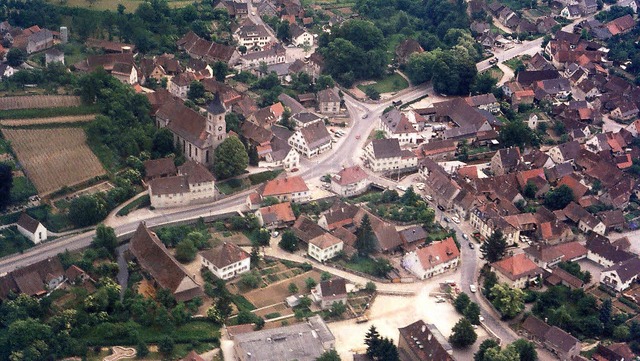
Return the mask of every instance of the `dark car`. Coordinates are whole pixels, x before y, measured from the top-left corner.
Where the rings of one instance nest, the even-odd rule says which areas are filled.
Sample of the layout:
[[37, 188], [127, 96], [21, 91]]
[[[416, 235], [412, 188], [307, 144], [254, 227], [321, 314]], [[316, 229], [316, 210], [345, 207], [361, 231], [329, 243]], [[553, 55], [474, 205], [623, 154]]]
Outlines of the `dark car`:
[[395, 106], [398, 106], [403, 104], [403, 101], [401, 100], [396, 100], [398, 101], [394, 101], [391, 103]]
[[470, 249], [474, 249], [475, 248], [473, 244], [474, 243], [469, 243], [469, 245]]
[[445, 211], [445, 208], [441, 205], [437, 205], [437, 208], [442, 211]]

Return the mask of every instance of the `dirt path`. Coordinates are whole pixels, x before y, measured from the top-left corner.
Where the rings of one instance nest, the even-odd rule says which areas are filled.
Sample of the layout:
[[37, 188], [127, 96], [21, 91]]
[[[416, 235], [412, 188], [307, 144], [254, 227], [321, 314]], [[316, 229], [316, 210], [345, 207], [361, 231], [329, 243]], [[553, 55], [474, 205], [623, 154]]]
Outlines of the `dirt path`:
[[65, 116], [53, 117], [38, 118], [20, 119], [5, 119], [0, 121], [0, 125], [7, 126], [27, 126], [31, 125], [54, 124], [74, 123], [81, 122], [88, 122], [94, 120], [97, 114], [88, 114], [86, 115]]

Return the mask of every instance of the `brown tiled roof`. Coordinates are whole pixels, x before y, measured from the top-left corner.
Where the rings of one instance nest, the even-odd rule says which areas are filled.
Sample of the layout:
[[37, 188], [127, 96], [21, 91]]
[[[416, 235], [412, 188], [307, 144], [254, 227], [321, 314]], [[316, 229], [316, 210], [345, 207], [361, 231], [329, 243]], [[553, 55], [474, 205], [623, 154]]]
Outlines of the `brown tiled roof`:
[[621, 226], [624, 224], [625, 220], [622, 210], [616, 209], [618, 210], [612, 210], [600, 212], [597, 215], [600, 220], [608, 227], [617, 226]]
[[569, 351], [580, 341], [565, 331], [555, 326], [551, 326], [545, 335], [545, 340], [553, 345], [555, 349], [561, 350], [565, 353]]
[[191, 351], [189, 354], [179, 361], [206, 361], [194, 351]]
[[140, 223], [130, 242], [130, 250], [137, 259], [142, 268], [146, 270], [156, 281], [160, 286], [169, 290], [178, 301], [185, 301], [203, 295], [202, 289], [189, 274], [186, 269], [171, 256], [166, 248], [154, 233], [149, 230], [144, 223]]
[[260, 208], [259, 210], [265, 223], [284, 222], [292, 222], [296, 220], [294, 213], [289, 202], [284, 202], [265, 207]]
[[64, 275], [64, 269], [58, 257], [52, 257], [17, 270], [10, 273], [10, 275], [13, 279], [19, 292], [31, 296], [44, 294], [46, 291], [45, 282], [53, 276], [58, 277]]
[[421, 320], [399, 329], [399, 337], [403, 339], [409, 350], [401, 350], [401, 354], [408, 353], [414, 355], [410, 359], [425, 360], [452, 361], [455, 360], [451, 354], [453, 351], [451, 346], [437, 328], [431, 324], [427, 324]]
[[587, 236], [586, 248], [590, 251], [614, 263], [619, 263], [635, 257], [634, 255], [611, 244], [608, 238], [600, 235], [593, 232], [590, 232]]
[[188, 179], [186, 176], [178, 175], [180, 176], [175, 176], [152, 179], [149, 183], [151, 190], [151, 194], [156, 195], [179, 194], [188, 193], [190, 190]]
[[346, 290], [346, 281], [342, 278], [335, 278], [320, 282], [320, 288], [322, 296], [329, 296], [346, 295], [347, 291]]
[[109, 52], [122, 52], [124, 47], [129, 47], [134, 53], [136, 48], [134, 44], [122, 43], [110, 41], [102, 39], [88, 38], [85, 42], [85, 46], [92, 48], [99, 48]]
[[530, 314], [524, 321], [521, 326], [525, 331], [540, 340], [544, 340], [546, 334], [549, 330], [550, 326], [541, 320], [534, 316]]
[[295, 176], [291, 177], [286, 177], [273, 180], [267, 182], [264, 186], [262, 192], [262, 196], [264, 197], [289, 194], [308, 191], [309, 189], [304, 180], [304, 179], [299, 176]]
[[547, 278], [547, 282], [553, 285], [557, 285], [563, 282], [569, 285], [573, 288], [580, 288], [584, 285], [583, 281], [573, 275], [558, 267], [552, 270], [551, 275]]
[[564, 176], [560, 180], [557, 185], [558, 187], [562, 185], [566, 185], [573, 191], [574, 199], [576, 201], [586, 194], [587, 191], [589, 190], [588, 187], [581, 183], [580, 182], [576, 175], [572, 173]]
[[627, 260], [616, 264], [602, 271], [605, 272], [616, 272], [623, 283], [625, 283], [640, 274], [640, 259], [636, 257], [633, 257]]
[[321, 249], [326, 249], [334, 245], [338, 244], [342, 242], [342, 240], [328, 233], [323, 233], [323, 234], [314, 238], [310, 240], [309, 241], [310, 244], [314, 244], [316, 246]]
[[37, 229], [37, 228], [40, 223], [40, 222], [34, 219], [28, 215], [29, 214], [23, 212], [20, 216], [19, 221], [18, 219], [17, 225], [23, 228], [31, 233], [34, 233]]
[[344, 242], [344, 250], [349, 254], [355, 252], [355, 243], [357, 239], [356, 235], [343, 227], [338, 227], [332, 231], [332, 234]]
[[323, 213], [323, 215], [326, 219], [329, 230], [342, 226], [353, 224], [354, 218], [359, 211], [359, 207], [351, 204], [340, 201], [336, 201], [328, 210]]
[[344, 168], [340, 171], [333, 177], [332, 176], [333, 181], [340, 185], [347, 185], [355, 183], [368, 178], [367, 174], [361, 167], [356, 165], [348, 168]]
[[263, 127], [248, 121], [243, 122], [241, 127], [241, 131], [244, 137], [257, 144], [265, 144], [270, 142], [274, 134], [269, 130]]
[[392, 250], [402, 245], [402, 241], [398, 232], [393, 224], [387, 222], [361, 208], [354, 218], [354, 224], [359, 226], [365, 214], [368, 214], [372, 228], [377, 240], [378, 249], [381, 251], [387, 251]]
[[331, 136], [329, 132], [323, 122], [317, 122], [310, 125], [304, 127], [299, 130], [307, 145], [310, 149], [314, 149], [322, 146], [326, 144], [331, 143]]
[[75, 265], [71, 265], [65, 272], [65, 275], [68, 280], [74, 280], [81, 276], [81, 275], [85, 274], [85, 271]]
[[541, 273], [540, 269], [534, 262], [527, 258], [525, 254], [521, 253], [498, 261], [491, 264], [492, 267], [497, 270], [508, 278], [514, 281], [522, 277], [535, 275]]
[[208, 169], [203, 165], [194, 161], [190, 160], [185, 162], [182, 166], [178, 167], [178, 174], [187, 176], [187, 183], [191, 185], [205, 183], [216, 181], [214, 177]]
[[317, 93], [317, 101], [320, 102], [340, 102], [340, 98], [337, 91], [333, 88], [329, 88], [331, 89], [326, 89], [322, 90]]
[[460, 252], [453, 239], [450, 237], [444, 240], [432, 243], [425, 247], [418, 249], [416, 252], [422, 266], [425, 270], [450, 261], [460, 256]]
[[306, 216], [302, 214], [296, 221], [292, 227], [292, 231], [293, 231], [297, 238], [304, 242], [308, 243], [312, 239], [317, 237], [325, 233], [325, 230]]
[[209, 261], [219, 269], [220, 269], [233, 264], [241, 261], [250, 257], [250, 255], [235, 244], [227, 242], [225, 242], [219, 246], [212, 249], [201, 252], [202, 257]]
[[192, 109], [186, 106], [180, 100], [174, 99], [161, 106], [157, 113], [157, 117], [170, 120], [167, 127], [174, 133], [185, 139], [198, 147], [203, 147], [208, 135], [206, 131], [206, 118]]
[[154, 178], [159, 177], [177, 175], [177, 170], [175, 166], [173, 158], [159, 158], [161, 159], [148, 160], [143, 163], [145, 168], [145, 174], [147, 178]]
[[392, 138], [390, 139], [375, 139], [371, 141], [372, 146], [374, 155], [376, 159], [384, 159], [389, 158], [398, 157], [402, 156], [402, 151], [400, 147], [398, 139]]

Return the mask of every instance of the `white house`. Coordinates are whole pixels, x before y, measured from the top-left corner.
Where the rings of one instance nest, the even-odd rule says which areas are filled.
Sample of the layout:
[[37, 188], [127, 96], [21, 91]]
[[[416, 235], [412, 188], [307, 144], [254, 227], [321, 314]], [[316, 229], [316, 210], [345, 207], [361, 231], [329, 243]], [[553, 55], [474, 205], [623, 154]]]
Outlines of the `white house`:
[[600, 282], [618, 292], [626, 291], [638, 278], [638, 274], [640, 274], [640, 258], [634, 257], [630, 259], [612, 266], [602, 271], [600, 277]]
[[368, 165], [374, 172], [397, 171], [414, 167], [417, 167], [418, 159], [414, 153], [408, 150], [402, 150], [398, 139], [373, 139], [365, 148], [365, 155], [367, 159]]
[[339, 278], [332, 279], [320, 282], [312, 292], [312, 296], [322, 309], [330, 309], [334, 303], [340, 303], [347, 304], [347, 297], [346, 284], [345, 279]]
[[423, 280], [445, 272], [452, 269], [456, 268], [460, 260], [460, 252], [453, 239], [450, 237], [444, 240], [432, 243], [427, 246], [408, 253], [402, 258], [402, 266], [417, 277]]
[[290, 145], [304, 156], [310, 158], [323, 153], [332, 148], [332, 140], [331, 136], [323, 122], [314, 122], [314, 123], [306, 126], [295, 131], [288, 141]]
[[303, 178], [299, 176], [292, 177], [288, 177], [272, 180], [265, 183], [260, 192], [261, 198], [269, 197], [273, 197], [282, 202], [288, 201], [293, 202], [308, 202], [311, 198], [310, 191]]
[[352, 167], [344, 168], [339, 172], [331, 177], [331, 190], [342, 197], [349, 197], [361, 194], [366, 191], [371, 183], [366, 172], [359, 166], [354, 166]]
[[525, 288], [530, 282], [543, 274], [542, 269], [537, 266], [533, 261], [528, 258], [526, 254], [522, 253], [497, 261], [491, 264], [491, 270], [496, 273], [499, 283], [506, 283], [513, 288]]
[[17, 223], [17, 228], [20, 233], [26, 237], [35, 244], [39, 243], [46, 240], [48, 236], [47, 231], [43, 224], [36, 220], [31, 217], [25, 213], [22, 213]]
[[194, 204], [199, 204], [209, 202], [215, 200], [215, 179], [211, 173], [201, 164], [192, 161], [188, 161], [178, 169], [178, 175], [174, 176], [153, 179], [148, 184], [149, 193], [151, 205], [155, 208], [177, 207]]
[[312, 257], [320, 262], [326, 261], [336, 256], [339, 252], [343, 250], [344, 244], [342, 240], [328, 233], [323, 233], [323, 234], [314, 238], [309, 241], [308, 246], [308, 254]]
[[419, 136], [419, 132], [418, 132], [405, 114], [394, 108], [381, 116], [379, 128], [384, 132], [387, 138], [394, 138], [399, 140], [400, 145], [404, 145], [408, 144], [417, 145]]
[[196, 80], [195, 75], [190, 72], [184, 72], [186, 73], [181, 73], [175, 76], [170, 79], [168, 85], [168, 89], [171, 94], [176, 96], [182, 99], [186, 99], [190, 88], [191, 83]]
[[207, 268], [217, 277], [224, 280], [230, 279], [238, 275], [250, 271], [250, 255], [235, 244], [226, 242], [215, 248], [201, 252], [202, 259], [201, 257], [202, 266]]
[[273, 40], [271, 36], [264, 25], [257, 25], [249, 21], [243, 25], [234, 33], [234, 37], [237, 41], [239, 46], [244, 46], [250, 50], [260, 50]]
[[296, 46], [312, 46], [314, 41], [313, 35], [303, 28], [296, 24], [290, 25], [291, 43]]

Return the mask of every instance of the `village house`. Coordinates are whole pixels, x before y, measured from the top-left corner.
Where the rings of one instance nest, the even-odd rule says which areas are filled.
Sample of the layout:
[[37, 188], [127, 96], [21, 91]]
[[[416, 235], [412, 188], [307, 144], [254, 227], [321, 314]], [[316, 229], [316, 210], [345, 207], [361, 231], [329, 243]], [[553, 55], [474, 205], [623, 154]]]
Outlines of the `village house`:
[[211, 165], [213, 162], [213, 152], [217, 147], [226, 137], [226, 124], [224, 114], [223, 107], [210, 103], [207, 108], [208, 113], [206, 118], [198, 112], [185, 106], [183, 102], [177, 99], [171, 99], [160, 106], [158, 110], [155, 114], [157, 128], [168, 128], [174, 136], [174, 140], [176, 147], [180, 148], [186, 158], [205, 165]]
[[72, 285], [81, 284], [86, 281], [91, 279], [89, 275], [82, 269], [75, 265], [71, 265], [65, 272], [65, 277], [68, 283]]
[[262, 198], [273, 197], [282, 202], [294, 202], [303, 203], [309, 201], [311, 198], [310, 191], [304, 180], [299, 176], [295, 176], [291, 177], [287, 177], [275, 179], [267, 182], [259, 188], [259, 193]]
[[603, 211], [596, 214], [596, 215], [601, 221], [605, 225], [607, 233], [613, 231], [622, 232], [625, 224], [625, 220], [623, 212], [619, 209], [614, 209], [616, 210]]
[[415, 53], [421, 53], [425, 51], [421, 46], [419, 42], [411, 38], [407, 38], [398, 44], [395, 49], [395, 61], [399, 64], [406, 64], [408, 61], [410, 56]]
[[26, 54], [30, 54], [51, 48], [54, 44], [54, 33], [47, 29], [42, 29], [37, 25], [25, 29], [19, 34], [13, 37], [13, 41], [12, 48], [18, 48], [26, 52]]
[[175, 167], [174, 158], [160, 158], [158, 159], [146, 160], [143, 164], [145, 171], [145, 182], [158, 178], [168, 177], [177, 175], [177, 168]]
[[36, 245], [42, 242], [47, 240], [48, 236], [48, 232], [45, 226], [40, 222], [31, 217], [27, 213], [22, 213], [16, 224], [18, 231]]
[[122, 82], [128, 84], [136, 84], [138, 81], [138, 70], [135, 64], [133, 54], [129, 53], [116, 53], [112, 54], [90, 55], [84, 60], [74, 64], [75, 70], [83, 72], [91, 72], [99, 68], [102, 68], [110, 74]]
[[460, 260], [460, 252], [453, 239], [450, 237], [444, 240], [432, 243], [426, 246], [405, 254], [402, 260], [402, 266], [417, 277], [423, 280], [456, 268]]
[[633, 360], [637, 358], [637, 356], [631, 349], [627, 343], [623, 342], [619, 342], [608, 345], [599, 344], [597, 348], [595, 353], [592, 357], [597, 360], [613, 360], [617, 361], [628, 360]]
[[15, 71], [15, 69], [9, 65], [5, 63], [1, 64], [0, 65], [0, 82], [2, 79], [6, 79], [14, 75]]
[[189, 273], [169, 252], [165, 246], [155, 233], [149, 230], [144, 223], [140, 223], [131, 240], [129, 249], [131, 253], [136, 259], [141, 268], [153, 278], [154, 282], [154, 286], [167, 289], [178, 302], [185, 302], [197, 297], [202, 297], [204, 294], [201, 287]]
[[433, 324], [427, 324], [421, 320], [399, 329], [398, 351], [400, 355], [400, 360], [427, 360], [450, 361], [454, 361], [453, 354], [453, 349], [447, 340]]
[[108, 54], [119, 53], [135, 53], [137, 49], [134, 44], [111, 41], [104, 39], [89, 38], [85, 41], [84, 45], [88, 48], [96, 49], [103, 52]]
[[499, 283], [506, 283], [513, 288], [524, 288], [543, 274], [542, 268], [540, 268], [523, 253], [521, 253], [498, 261], [491, 264], [491, 270], [496, 273]]
[[495, 153], [491, 160], [491, 168], [492, 172], [496, 175], [502, 175], [510, 173], [516, 169], [520, 163], [521, 155], [518, 147], [512, 147], [501, 149]]
[[499, 112], [500, 108], [499, 103], [495, 97], [491, 92], [487, 94], [482, 94], [471, 96], [464, 99], [470, 106], [493, 113]]
[[578, 141], [573, 141], [569, 142], [563, 143], [553, 147], [549, 150], [548, 154], [555, 163], [558, 164], [563, 163], [569, 161], [573, 161], [577, 158], [580, 153], [581, 147]]
[[472, 227], [477, 230], [484, 239], [488, 239], [496, 231], [500, 229], [509, 245], [520, 241], [520, 230], [512, 225], [502, 216], [497, 212], [494, 206], [484, 204], [472, 210], [469, 215], [469, 221]]
[[5, 300], [12, 294], [24, 294], [31, 297], [32, 296], [40, 297], [57, 288], [65, 280], [65, 273], [62, 264], [57, 256], [46, 259], [12, 271], [0, 277], [0, 299]]
[[238, 43], [238, 46], [244, 46], [251, 51], [259, 51], [273, 41], [273, 39], [264, 25], [257, 25], [249, 20], [237, 29], [233, 36]]
[[344, 242], [340, 239], [329, 233], [323, 233], [323, 234], [309, 240], [308, 243], [308, 255], [320, 262], [324, 262], [336, 256], [341, 252], [344, 247]]
[[574, 202], [572, 202], [563, 209], [564, 216], [569, 219], [578, 225], [578, 229], [583, 232], [587, 233], [591, 231], [597, 234], [604, 235], [606, 232], [606, 227], [603, 223], [590, 213], [582, 207]]
[[399, 249], [402, 245], [402, 241], [398, 232], [394, 224], [385, 221], [361, 208], [360, 208], [354, 219], [354, 224], [356, 228], [360, 226], [365, 215], [368, 215], [376, 241], [375, 248], [377, 252], [393, 252]]
[[396, 171], [400, 171], [417, 167], [417, 156], [412, 152], [408, 150], [402, 150], [398, 139], [373, 139], [365, 148], [365, 155], [367, 158], [367, 165], [375, 172]]
[[289, 145], [307, 158], [311, 158], [332, 149], [332, 139], [330, 134], [323, 122], [314, 122], [295, 131], [288, 141]]
[[306, 322], [298, 323], [292, 325], [265, 329], [258, 331], [235, 334], [234, 339], [234, 346], [235, 360], [242, 361], [251, 361], [255, 360], [266, 361], [299, 360], [309, 361], [314, 360], [321, 356], [324, 352], [335, 348], [335, 338], [328, 327], [319, 315], [307, 318]]
[[354, 224], [354, 220], [360, 209], [358, 206], [340, 201], [336, 201], [329, 209], [321, 214], [318, 220], [318, 225], [328, 231], [332, 231], [340, 227], [346, 227], [351, 228]]
[[296, 219], [290, 204], [289, 202], [285, 202], [263, 207], [258, 209], [255, 214], [261, 227], [269, 229], [283, 228], [292, 225]]
[[317, 103], [319, 112], [323, 114], [336, 114], [340, 112], [340, 106], [341, 100], [337, 90], [334, 88], [320, 90], [316, 95], [317, 99]]
[[380, 117], [380, 123], [379, 127], [384, 133], [386, 138], [391, 138], [398, 139], [401, 146], [409, 144], [414, 145], [418, 144], [419, 133], [411, 123], [406, 115], [395, 108]]
[[607, 237], [594, 233], [589, 233], [587, 236], [587, 241], [585, 247], [588, 249], [587, 258], [592, 261], [604, 267], [610, 267], [624, 262], [635, 257], [633, 254], [622, 248], [611, 243]]
[[290, 25], [291, 43], [298, 47], [308, 46], [312, 46], [314, 42], [313, 35], [308, 31], [302, 27], [296, 24]]
[[168, 83], [168, 89], [171, 94], [178, 97], [182, 99], [186, 99], [192, 82], [196, 81], [196, 78], [194, 74], [189, 72], [184, 72], [186, 73], [181, 73], [171, 78]]
[[297, 128], [301, 128], [318, 123], [324, 122], [323, 118], [316, 114], [305, 110], [298, 113], [296, 113], [291, 116], [291, 120], [294, 121]]
[[525, 248], [524, 251], [528, 258], [535, 262], [538, 267], [548, 270], [561, 262], [573, 262], [587, 257], [587, 249], [576, 241], [554, 245], [536, 245]]
[[414, 250], [421, 245], [427, 240], [427, 233], [422, 226], [416, 225], [415, 226], [411, 226], [398, 232], [403, 243], [402, 248], [406, 251]]
[[342, 197], [350, 197], [358, 195], [364, 192], [368, 189], [371, 182], [368, 177], [368, 174], [359, 166], [351, 166], [353, 167], [344, 168], [337, 173], [331, 176], [331, 190], [335, 193]]
[[550, 272], [545, 279], [545, 283], [552, 286], [563, 285], [571, 289], [582, 289], [584, 286], [584, 282], [579, 278], [566, 271], [561, 268], [557, 267], [550, 270]]
[[201, 257], [202, 266], [208, 269], [217, 277], [223, 280], [227, 280], [250, 270], [250, 255], [235, 244], [228, 242], [224, 242], [223, 244], [214, 248], [204, 251], [200, 253]]
[[215, 186], [215, 179], [205, 166], [199, 163], [192, 161], [188, 161], [179, 167], [175, 176], [162, 177], [154, 179], [148, 182], [148, 187], [151, 205], [155, 208], [164, 208], [206, 203], [214, 200], [216, 195]]
[[45, 65], [48, 66], [51, 64], [56, 63], [60, 63], [64, 65], [64, 53], [61, 51], [55, 48], [51, 48], [45, 52]]
[[634, 257], [625, 261], [618, 263], [603, 270], [600, 275], [600, 283], [604, 284], [617, 292], [622, 292], [630, 288], [633, 283], [636, 282], [640, 273], [640, 258]]
[[332, 278], [332, 279], [320, 282], [312, 291], [312, 296], [315, 301], [320, 304], [321, 309], [325, 310], [331, 308], [334, 303], [341, 303], [345, 305], [347, 304], [347, 300], [346, 281], [342, 278]]
[[232, 67], [237, 63], [240, 58], [240, 54], [234, 47], [205, 40], [201, 38], [193, 32], [190, 31], [177, 41], [176, 44], [178, 48], [185, 51], [192, 58], [205, 60], [210, 63], [215, 63], [216, 61], [220, 61]]
[[278, 64], [282, 64], [286, 62], [286, 49], [279, 43], [259, 51], [247, 53], [241, 56], [238, 66], [242, 70], [259, 68], [260, 64], [264, 63], [268, 66]]
[[581, 350], [581, 345], [580, 341], [568, 333], [555, 326], [550, 326], [543, 321], [530, 314], [521, 325], [521, 329], [525, 335], [531, 340], [550, 351], [561, 361], [572, 361], [578, 356]]

